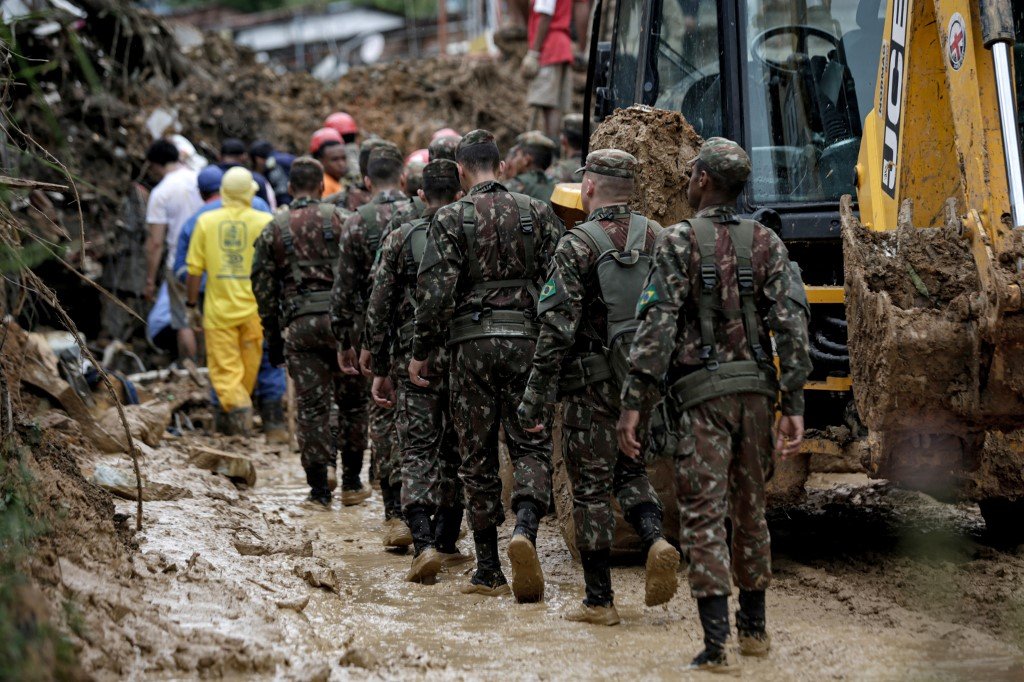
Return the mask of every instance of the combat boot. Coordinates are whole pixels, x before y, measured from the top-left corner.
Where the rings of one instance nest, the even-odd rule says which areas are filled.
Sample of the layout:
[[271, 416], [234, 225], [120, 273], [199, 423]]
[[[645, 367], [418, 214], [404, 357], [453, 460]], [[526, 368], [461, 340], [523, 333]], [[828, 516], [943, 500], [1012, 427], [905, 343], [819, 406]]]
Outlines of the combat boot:
[[740, 653], [745, 656], [764, 657], [768, 655], [771, 647], [771, 638], [766, 629], [765, 604], [765, 591], [744, 591], [740, 590], [739, 599], [740, 608], [736, 613], [736, 623]]
[[611, 576], [609, 564], [610, 551], [607, 549], [594, 551], [581, 551], [586, 589], [586, 597], [581, 605], [566, 615], [566, 620], [609, 626], [616, 625], [621, 621], [613, 602], [614, 595], [611, 584]]
[[343, 485], [341, 493], [341, 501], [344, 506], [353, 506], [358, 505], [367, 500], [371, 495], [370, 489], [361, 486], [357, 488], [348, 488]]
[[443, 564], [443, 558], [434, 546], [434, 535], [430, 517], [426, 509], [420, 506], [416, 506], [409, 509], [406, 515], [415, 550], [415, 555], [410, 570], [406, 576], [406, 581], [427, 584], [435, 584], [436, 576]]
[[449, 568], [472, 561], [472, 555], [460, 553], [457, 542], [462, 530], [462, 521], [464, 514], [464, 510], [462, 506], [457, 507], [440, 509], [435, 516], [434, 545], [443, 558], [445, 568]]
[[372, 492], [370, 488], [362, 485], [360, 478], [363, 459], [363, 452], [351, 452], [341, 451], [341, 458], [342, 473], [341, 482], [342, 491], [341, 496], [342, 505], [351, 506], [360, 504], [371, 496]]
[[652, 504], [643, 504], [632, 510], [630, 516], [632, 524], [647, 549], [646, 568], [645, 603], [649, 608], [669, 602], [677, 591], [678, 583], [677, 573], [680, 561], [680, 554], [663, 536], [661, 511]]
[[233, 435], [232, 430], [232, 423], [227, 412], [216, 407], [215, 406], [214, 423], [214, 429], [215, 433], [227, 436]]
[[724, 672], [729, 670], [734, 666], [726, 650], [726, 644], [729, 635], [728, 596], [698, 597], [698, 611], [704, 634], [705, 649], [694, 658], [689, 667], [695, 670], [699, 669], [715, 672]]
[[474, 538], [477, 561], [476, 570], [468, 585], [463, 586], [460, 591], [465, 594], [480, 594], [486, 596], [502, 596], [510, 593], [510, 589], [506, 579], [502, 572], [498, 551], [498, 542], [497, 529], [495, 525], [479, 531], [474, 531]]
[[328, 488], [333, 492], [337, 487], [338, 482], [337, 477], [337, 471], [336, 466], [332, 465], [327, 465], [327, 472]]
[[508, 547], [508, 554], [512, 571], [512, 591], [519, 603], [537, 602], [543, 600], [544, 586], [544, 576], [537, 554], [535, 545], [539, 523], [539, 515], [535, 504], [530, 501], [522, 501], [517, 511], [517, 523]]
[[252, 435], [253, 412], [251, 407], [243, 407], [234, 409], [228, 412], [227, 418], [230, 425], [231, 435], [248, 437]]
[[322, 465], [311, 465], [305, 469], [306, 478], [310, 488], [310, 494], [308, 500], [321, 506], [329, 508], [332, 500], [332, 495], [328, 485], [326, 467]]
[[262, 424], [262, 432], [268, 444], [288, 444], [290, 440], [285, 420], [283, 403], [279, 400], [266, 400], [261, 402], [260, 409]]

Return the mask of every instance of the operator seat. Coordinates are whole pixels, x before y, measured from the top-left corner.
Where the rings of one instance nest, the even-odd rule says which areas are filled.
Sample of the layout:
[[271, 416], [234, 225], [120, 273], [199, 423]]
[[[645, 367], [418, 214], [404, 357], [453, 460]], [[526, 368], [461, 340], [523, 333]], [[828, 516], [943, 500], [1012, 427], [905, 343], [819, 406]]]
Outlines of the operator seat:
[[860, 119], [862, 120], [875, 104], [878, 63], [881, 48], [885, 17], [881, 15], [882, 0], [861, 0], [857, 10], [856, 19], [858, 28], [852, 30], [844, 35], [841, 42], [855, 86]]

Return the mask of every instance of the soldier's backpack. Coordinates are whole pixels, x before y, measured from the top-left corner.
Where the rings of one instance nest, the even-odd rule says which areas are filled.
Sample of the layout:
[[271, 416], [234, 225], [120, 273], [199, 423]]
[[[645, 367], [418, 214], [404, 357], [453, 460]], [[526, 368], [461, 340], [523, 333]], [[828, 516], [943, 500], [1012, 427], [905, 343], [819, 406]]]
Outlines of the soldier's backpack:
[[[360, 206], [357, 210], [363, 221], [366, 236], [370, 249], [373, 254], [377, 253], [382, 242], [384, 226], [380, 224], [377, 211], [377, 203], [373, 201]], [[418, 199], [405, 199], [394, 202], [396, 210], [402, 203], [409, 202], [415, 204]]]
[[[631, 213], [625, 248], [619, 251], [598, 221], [584, 222], [569, 231], [583, 240], [597, 256], [595, 265], [601, 300], [607, 309], [607, 325], [603, 353], [580, 358], [578, 367], [567, 368], [559, 385], [560, 392], [566, 393], [595, 382], [612, 379], [621, 386], [629, 370], [629, 350], [639, 325], [636, 315], [637, 302], [644, 288], [651, 265], [653, 248], [645, 248], [647, 231], [655, 226], [639, 214]], [[560, 301], [553, 298], [539, 304], [537, 312], [542, 313]]]
[[[405, 266], [407, 279], [412, 284], [407, 293], [411, 296], [414, 290], [419, 267], [424, 254], [427, 240], [427, 233], [431, 220], [424, 218], [418, 218], [401, 225], [402, 241], [402, 251], [405, 256]], [[399, 329], [397, 342], [400, 346], [407, 343], [411, 343], [413, 333], [414, 319], [409, 319]]]
[[290, 227], [291, 217], [289, 208], [285, 207], [278, 211], [273, 220], [279, 231], [290, 273], [297, 290], [297, 295], [281, 302], [281, 313], [286, 325], [299, 316], [326, 313], [330, 310], [330, 289], [309, 292], [304, 281], [303, 268], [308, 268], [325, 266], [334, 269], [338, 255], [338, 240], [333, 228], [333, 217], [338, 208], [331, 203], [321, 202], [318, 208], [322, 223], [321, 229], [326, 251], [322, 258], [307, 260], [299, 259], [294, 246], [294, 237]]
[[536, 338], [540, 330], [533, 318], [533, 311], [491, 309], [483, 305], [483, 296], [496, 289], [521, 287], [529, 291], [536, 304], [538, 295], [536, 283], [537, 275], [535, 259], [535, 233], [529, 196], [516, 193], [508, 193], [515, 201], [519, 215], [519, 224], [523, 237], [525, 271], [522, 278], [503, 280], [485, 280], [476, 250], [476, 207], [471, 199], [465, 198], [458, 201], [461, 211], [462, 230], [467, 242], [466, 258], [472, 289], [471, 312], [453, 318], [449, 331], [448, 347], [471, 339], [501, 337], [524, 338]]

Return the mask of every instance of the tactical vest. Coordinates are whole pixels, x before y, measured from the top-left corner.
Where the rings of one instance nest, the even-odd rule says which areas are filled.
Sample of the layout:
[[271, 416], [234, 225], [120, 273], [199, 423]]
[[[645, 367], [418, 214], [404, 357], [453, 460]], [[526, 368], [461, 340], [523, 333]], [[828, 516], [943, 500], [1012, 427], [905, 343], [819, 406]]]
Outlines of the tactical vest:
[[[774, 399], [778, 392], [777, 373], [770, 356], [761, 345], [756, 310], [752, 253], [753, 239], [756, 223], [750, 220], [744, 220], [728, 225], [737, 263], [736, 274], [741, 304], [739, 309], [724, 309], [716, 303], [716, 288], [719, 282], [718, 265], [715, 254], [717, 230], [715, 223], [708, 218], [693, 218], [687, 221], [694, 233], [699, 248], [701, 289], [698, 301], [698, 318], [701, 334], [700, 358], [705, 365], [675, 382], [667, 392], [680, 412], [711, 399], [735, 393], [759, 393]], [[744, 327], [747, 343], [755, 360], [719, 363], [714, 331], [723, 321], [740, 319]]]
[[534, 304], [530, 311], [516, 310], [497, 310], [484, 307], [482, 299], [489, 292], [504, 288], [525, 288], [536, 303], [538, 295], [536, 284], [535, 233], [529, 196], [510, 192], [517, 205], [520, 229], [523, 235], [525, 273], [521, 279], [495, 280], [484, 279], [476, 248], [476, 207], [471, 199], [462, 199], [457, 202], [461, 207], [462, 230], [467, 242], [466, 258], [469, 277], [472, 284], [470, 304], [473, 311], [454, 318], [450, 326], [448, 343], [449, 347], [468, 340], [495, 337], [536, 339], [540, 330], [533, 317]]
[[296, 296], [280, 302], [282, 317], [286, 325], [300, 316], [316, 314], [326, 314], [330, 308], [330, 289], [309, 292], [304, 285], [303, 268], [327, 266], [333, 270], [338, 256], [338, 241], [333, 228], [333, 219], [336, 207], [329, 203], [320, 203], [318, 209], [322, 223], [321, 229], [327, 252], [323, 258], [311, 260], [300, 260], [295, 250], [293, 234], [290, 227], [291, 217], [289, 207], [284, 207], [275, 215], [273, 222], [279, 230], [284, 251], [290, 274], [298, 292]]
[[[357, 212], [362, 218], [368, 243], [372, 252], [376, 254], [379, 249], [382, 239], [384, 226], [380, 225], [376, 208], [378, 204], [372, 201], [358, 208]], [[393, 212], [401, 206], [403, 202], [410, 202], [422, 208], [422, 203], [418, 198], [411, 200], [407, 198], [398, 200], [393, 202], [394, 206]]]
[[[424, 218], [417, 218], [401, 226], [402, 244], [407, 284], [406, 295], [413, 299], [415, 291], [417, 275], [425, 250], [427, 239], [427, 233], [431, 220]], [[414, 318], [404, 322], [398, 331], [398, 338], [396, 342], [399, 348], [403, 348], [411, 344], [414, 328]]]
[[[619, 251], [599, 221], [590, 221], [572, 228], [570, 232], [583, 240], [597, 256], [595, 266], [601, 299], [607, 309], [607, 324], [603, 352], [584, 355], [562, 369], [559, 392], [563, 394], [578, 390], [590, 384], [612, 379], [620, 386], [629, 372], [629, 350], [639, 325], [635, 312], [637, 301], [643, 291], [651, 265], [653, 248], [645, 248], [649, 221], [639, 214], [631, 213], [625, 248]], [[539, 303], [538, 310], [539, 315], [559, 302], [549, 298], [552, 304]]]

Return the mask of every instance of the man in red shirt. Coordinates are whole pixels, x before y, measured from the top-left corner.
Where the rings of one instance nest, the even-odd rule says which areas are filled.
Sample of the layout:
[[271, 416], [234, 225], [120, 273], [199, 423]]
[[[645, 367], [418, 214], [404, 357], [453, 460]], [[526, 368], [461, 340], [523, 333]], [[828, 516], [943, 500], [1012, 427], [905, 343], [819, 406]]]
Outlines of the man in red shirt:
[[[534, 120], [534, 127], [541, 128], [550, 139], [557, 139], [563, 112], [571, 110], [572, 86], [572, 68], [574, 54], [570, 28], [574, 19], [574, 5], [588, 6], [588, 0], [532, 0], [528, 22], [528, 40], [529, 50], [522, 62], [522, 73], [530, 82], [526, 101], [540, 113], [540, 121]], [[579, 31], [582, 35], [578, 36], [581, 53], [586, 42], [585, 31]]]

